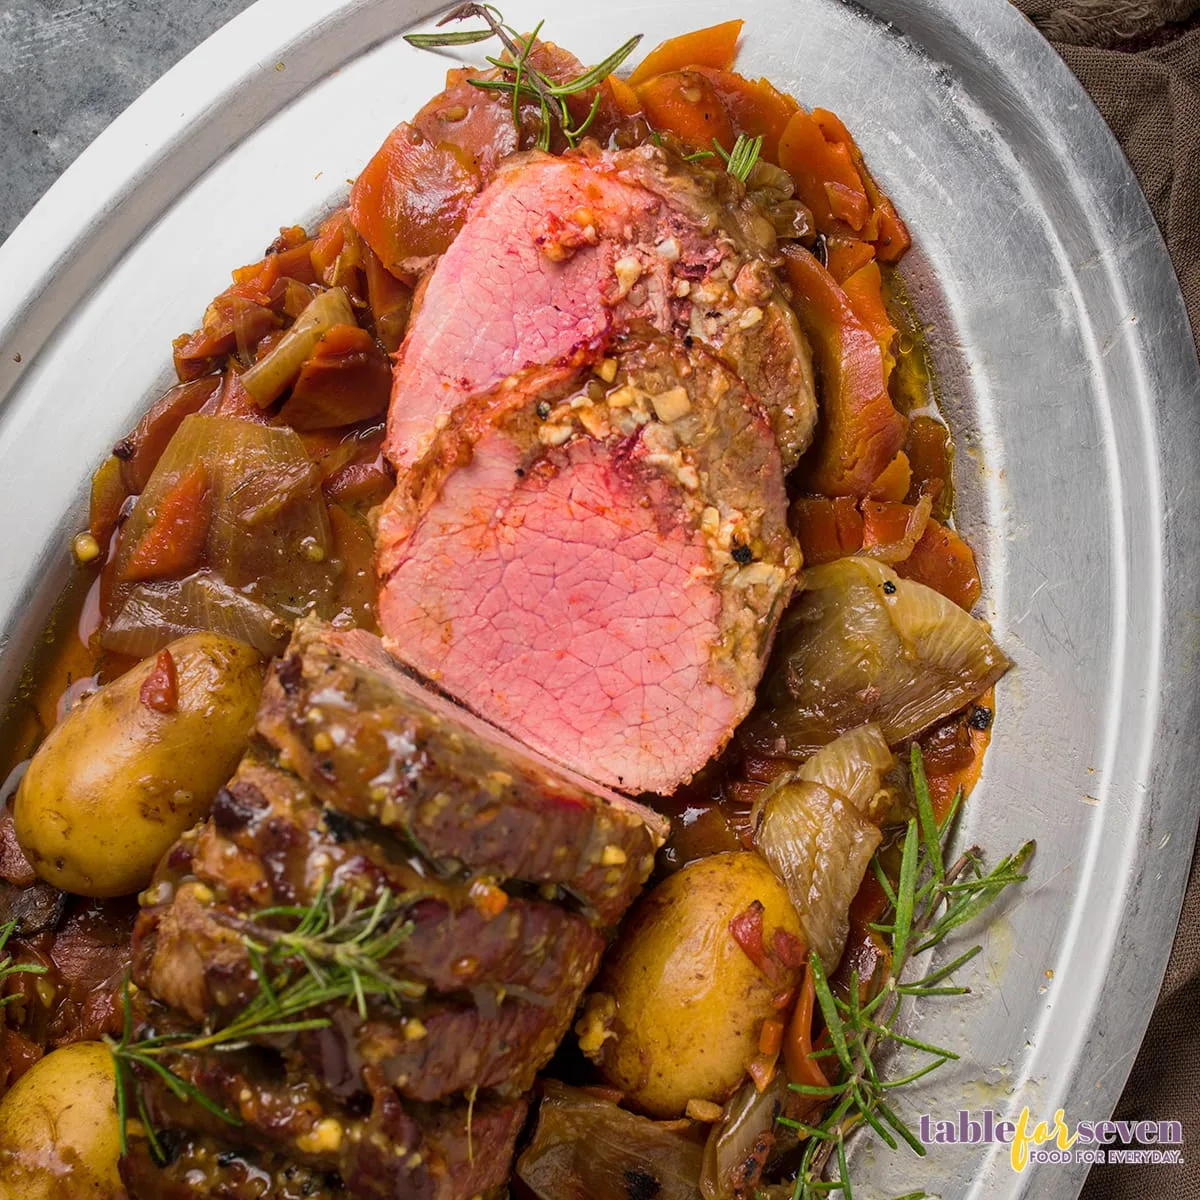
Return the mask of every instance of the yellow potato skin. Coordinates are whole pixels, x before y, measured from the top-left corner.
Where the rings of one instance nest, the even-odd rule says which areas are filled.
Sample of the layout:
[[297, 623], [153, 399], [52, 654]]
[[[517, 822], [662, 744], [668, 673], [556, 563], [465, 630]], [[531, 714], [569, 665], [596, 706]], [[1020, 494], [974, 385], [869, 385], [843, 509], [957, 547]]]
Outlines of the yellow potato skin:
[[21, 1077], [0, 1103], [0, 1200], [117, 1200], [126, 1196], [118, 1174], [119, 1136], [113, 1065], [109, 1049], [97, 1042], [71, 1044], [46, 1056]]
[[20, 784], [14, 803], [15, 832], [22, 849], [40, 877], [64, 891], [91, 897], [112, 897], [136, 892], [147, 884], [157, 863], [178, 836], [206, 814], [218, 789], [228, 780], [244, 750], [251, 729], [261, 689], [260, 659], [253, 647], [216, 634], [196, 632], [167, 646], [175, 663], [178, 682], [178, 710], [164, 715], [141, 702], [139, 692], [155, 663], [150, 657], [97, 692], [51, 731], [34, 756]]
[[780, 977], [773, 983], [758, 969], [734, 939], [728, 924], [756, 900], [763, 904], [764, 943], [769, 946], [778, 927], [799, 938], [800, 925], [786, 891], [765, 861], [753, 852], [732, 851], [693, 862], [662, 882], [636, 907], [603, 971], [599, 991], [612, 999], [615, 1010], [600, 995], [600, 1012], [608, 1008], [606, 1024], [615, 1036], [605, 1038], [598, 1063], [607, 1082], [625, 1092], [629, 1100], [653, 1117], [681, 1117], [690, 1098], [723, 1103], [744, 1077], [748, 1063], [756, 1055], [763, 1019], [779, 1015], [772, 1000], [782, 990], [795, 987], [799, 972], [780, 967]]

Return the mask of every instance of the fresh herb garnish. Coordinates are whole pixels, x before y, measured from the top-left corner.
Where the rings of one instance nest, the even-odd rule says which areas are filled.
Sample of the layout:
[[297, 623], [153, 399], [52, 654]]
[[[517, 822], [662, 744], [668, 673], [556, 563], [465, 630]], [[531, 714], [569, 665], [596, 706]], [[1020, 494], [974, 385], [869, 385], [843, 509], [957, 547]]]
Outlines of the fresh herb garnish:
[[739, 134], [731, 151], [727, 153], [715, 137], [712, 142], [716, 151], [725, 162], [727, 172], [745, 184], [751, 172], [758, 161], [763, 143], [763, 137], [747, 138], [745, 134]]
[[[423, 986], [390, 974], [384, 962], [410, 933], [412, 924], [400, 919], [403, 898], [385, 889], [372, 906], [349, 905], [338, 915], [336, 894], [323, 885], [311, 905], [267, 908], [244, 920], [229, 918], [241, 937], [260, 990], [243, 1010], [225, 1025], [198, 1033], [167, 1033], [135, 1041], [130, 986], [124, 993], [124, 1027], [120, 1041], [106, 1039], [113, 1056], [122, 1153], [126, 1152], [126, 1127], [131, 1096], [153, 1152], [161, 1160], [164, 1154], [133, 1067], [140, 1067], [157, 1076], [178, 1100], [193, 1101], [228, 1124], [241, 1125], [240, 1119], [209, 1098], [194, 1085], [158, 1060], [163, 1056], [238, 1050], [264, 1038], [326, 1028], [332, 1023], [327, 1016], [304, 1016], [331, 1005], [353, 1005], [365, 1020], [368, 998], [377, 998], [395, 1006], [424, 994]], [[264, 922], [295, 921], [290, 929], [281, 930]]]
[[[46, 975], [47, 968], [37, 964], [22, 964], [13, 962], [11, 954], [4, 954], [6, 944], [16, 930], [18, 922], [14, 919], [0, 925], [0, 975], [0, 984], [9, 977], [19, 974]], [[19, 996], [15, 993], [5, 996], [0, 996], [0, 1009]]]
[[479, 43], [495, 37], [504, 45], [508, 58], [487, 57], [487, 61], [509, 77], [497, 79], [471, 79], [471, 84], [483, 90], [511, 93], [514, 123], [519, 133], [523, 132], [520, 110], [521, 100], [532, 100], [539, 105], [540, 112], [536, 145], [543, 150], [549, 150], [554, 123], [558, 125], [568, 146], [575, 147], [593, 123], [603, 95], [598, 89], [587, 115], [574, 125], [567, 101], [569, 97], [596, 88], [626, 60], [640, 42], [642, 35], [632, 37], [600, 63], [574, 78], [559, 84], [529, 63], [530, 55], [544, 22], [539, 22], [531, 35], [523, 36], [505, 22], [499, 10], [489, 4], [467, 3], [457, 7], [439, 21], [439, 27], [455, 21], [477, 18], [486, 22], [487, 29], [429, 34], [408, 34], [404, 39], [418, 49], [434, 49]]
[[[1026, 879], [1023, 868], [1036, 848], [1032, 840], [985, 872], [979, 847], [970, 847], [951, 866], [945, 866], [944, 849], [964, 796], [960, 789], [943, 821], [936, 821], [919, 746], [912, 745], [911, 772], [918, 813], [908, 824], [901, 846], [899, 874], [894, 886], [876, 855], [871, 866], [889, 904], [884, 920], [870, 926], [884, 938], [891, 956], [886, 968], [867, 981], [851, 973], [846, 1000], [835, 994], [818, 956], [810, 959], [817, 999], [830, 1045], [813, 1055], [829, 1060], [835, 1075], [829, 1087], [790, 1084], [792, 1091], [827, 1103], [822, 1121], [812, 1125], [780, 1116], [779, 1122], [807, 1139], [793, 1191], [793, 1200], [815, 1200], [836, 1191], [853, 1200], [845, 1149], [850, 1132], [865, 1124], [894, 1151], [900, 1138], [922, 1157], [926, 1148], [893, 1109], [889, 1095], [959, 1057], [955, 1052], [903, 1035], [895, 1028], [905, 997], [920, 998], [965, 994], [970, 990], [949, 980], [981, 951], [979, 944], [915, 981], [904, 981], [904, 974], [914, 958], [941, 943], [951, 932], [981, 913], [1007, 888]], [[908, 1047], [927, 1057], [915, 1070], [898, 1079], [881, 1078], [874, 1059], [889, 1043]], [[832, 1158], [837, 1164], [837, 1179], [827, 1180], [823, 1175]], [[901, 1199], [919, 1200], [924, 1191]]]

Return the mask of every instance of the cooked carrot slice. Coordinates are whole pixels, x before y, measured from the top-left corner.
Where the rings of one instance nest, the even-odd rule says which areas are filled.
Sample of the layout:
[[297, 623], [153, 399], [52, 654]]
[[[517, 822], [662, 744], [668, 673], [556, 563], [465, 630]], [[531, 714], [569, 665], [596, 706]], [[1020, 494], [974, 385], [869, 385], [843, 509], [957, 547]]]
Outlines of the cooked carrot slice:
[[845, 294], [809, 252], [796, 246], [783, 246], [782, 251], [791, 286], [796, 314], [811, 338], [823, 381], [823, 423], [818, 439], [802, 466], [805, 489], [824, 496], [864, 495], [903, 444], [906, 422], [892, 405], [887, 388], [882, 351], [873, 333], [858, 318]]
[[734, 61], [737, 43], [744, 21], [736, 19], [668, 39], [652, 50], [631, 74], [628, 83], [634, 87], [658, 75], [691, 66], [705, 66], [727, 71]]
[[198, 567], [207, 537], [212, 511], [207, 472], [203, 464], [197, 464], [182, 475], [163, 499], [153, 521], [126, 563], [121, 577], [123, 581], [136, 582], [185, 576]]
[[906, 560], [895, 565], [895, 570], [901, 576], [929, 586], [968, 611], [978, 602], [982, 592], [982, 586], [974, 554], [967, 542], [953, 530], [931, 519], [928, 523], [924, 534]]
[[720, 94], [710, 80], [698, 72], [689, 70], [660, 74], [636, 88], [636, 94], [651, 125], [657, 130], [672, 133], [691, 150], [712, 152], [714, 139], [727, 151], [731, 151], [736, 137], [733, 126]]

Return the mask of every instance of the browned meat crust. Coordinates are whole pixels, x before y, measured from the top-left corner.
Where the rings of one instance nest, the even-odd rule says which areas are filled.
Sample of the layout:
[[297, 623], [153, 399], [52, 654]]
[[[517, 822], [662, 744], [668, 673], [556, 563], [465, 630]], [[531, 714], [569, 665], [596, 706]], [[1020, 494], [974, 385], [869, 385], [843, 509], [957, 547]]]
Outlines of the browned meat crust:
[[405, 835], [428, 860], [506, 878], [565, 886], [610, 923], [620, 917], [647, 877], [667, 828], [664, 820], [648, 809], [572, 777], [451, 704], [433, 700], [427, 691], [401, 672], [374, 637], [359, 631], [333, 633], [312, 622], [301, 622], [286, 655], [269, 672], [258, 727], [286, 765], [308, 783], [325, 804], [355, 819], [379, 823]]
[[[568, 1028], [603, 951], [602, 922], [615, 922], [647, 874], [664, 828], [660, 817], [576, 780], [421, 689], [395, 668], [376, 639], [302, 622], [287, 658], [274, 666], [259, 724], [279, 754], [257, 745], [219, 795], [210, 820], [185, 835], [162, 861], [134, 931], [135, 1033], [145, 1036], [223, 1027], [260, 993], [247, 937], [261, 947], [287, 932], [266, 909], [327, 903], [368, 909], [388, 896], [406, 934], [383, 960], [397, 995], [369, 997], [365, 1019], [350, 1004], [334, 1003], [303, 1013], [329, 1025], [255, 1037], [230, 1050], [163, 1054], [159, 1061], [235, 1119], [232, 1125], [143, 1067], [136, 1070], [149, 1118], [174, 1150], [171, 1162], [158, 1168], [139, 1143], [123, 1167], [134, 1196], [172, 1196], [192, 1182], [197, 1195], [239, 1200], [269, 1179], [270, 1195], [362, 1196], [382, 1200], [470, 1200], [504, 1186], [527, 1107], [524, 1095]], [[293, 947], [293, 970], [305, 970]]]

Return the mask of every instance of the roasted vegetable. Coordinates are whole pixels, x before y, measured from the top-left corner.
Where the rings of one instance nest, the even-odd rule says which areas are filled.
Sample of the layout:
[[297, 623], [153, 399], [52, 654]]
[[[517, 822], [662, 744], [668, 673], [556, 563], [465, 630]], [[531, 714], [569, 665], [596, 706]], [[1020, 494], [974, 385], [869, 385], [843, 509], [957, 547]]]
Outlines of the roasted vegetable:
[[597, 1062], [606, 1081], [625, 1092], [631, 1103], [655, 1117], [681, 1117], [690, 1099], [724, 1103], [758, 1054], [763, 1022], [778, 1017], [777, 998], [795, 987], [803, 954], [797, 917], [786, 892], [765, 861], [753, 852], [722, 853], [693, 863], [669, 877], [640, 902], [622, 932], [579, 1027], [581, 1047]]
[[120, 1141], [112, 1059], [107, 1047], [95, 1042], [80, 1042], [48, 1055], [26, 1072], [0, 1102], [0, 1198], [8, 1200], [108, 1200], [123, 1200], [126, 1194], [118, 1174]]
[[822, 375], [822, 419], [816, 443], [800, 467], [806, 489], [827, 496], [864, 495], [904, 443], [906, 421], [894, 408], [888, 393], [883, 353], [875, 334], [860, 320], [842, 289], [809, 252], [790, 243], [781, 246], [797, 317], [813, 342], [814, 354]]
[[893, 757], [878, 727], [871, 724], [843, 735], [810, 758], [793, 776], [785, 777], [764, 793], [757, 810], [756, 845], [786, 887], [800, 920], [804, 942], [831, 970], [840, 959], [847, 935], [849, 908], [882, 836], [878, 825], [890, 806], [890, 796], [881, 787], [884, 773], [893, 766]]
[[630, 1196], [669, 1200], [698, 1200], [704, 1129], [678, 1122], [656, 1122], [622, 1109], [611, 1101], [549, 1079], [546, 1083], [533, 1140], [517, 1162], [516, 1175], [538, 1200], [630, 1200]]
[[756, 1194], [755, 1188], [765, 1162], [775, 1144], [776, 1119], [783, 1110], [788, 1095], [786, 1075], [779, 1071], [761, 1092], [752, 1080], [747, 1080], [727, 1103], [720, 1120], [713, 1125], [704, 1149], [700, 1179], [700, 1191], [705, 1200], [729, 1200]]
[[245, 748], [261, 687], [259, 656], [250, 646], [211, 634], [195, 634], [173, 643], [164, 654], [145, 661], [94, 694], [49, 733], [22, 779], [15, 798], [15, 831], [22, 850], [41, 878], [66, 891], [97, 897], [124, 895], [146, 885], [159, 858], [178, 836], [206, 813], [216, 792], [228, 778]]
[[346, 426], [378, 416], [386, 411], [390, 394], [392, 373], [387, 356], [367, 331], [352, 324], [335, 326], [324, 334], [303, 366], [288, 398], [279, 412], [280, 423], [301, 432]]
[[142, 657], [183, 633], [206, 629], [248, 641], [266, 653], [277, 647], [291, 621], [312, 608], [325, 613], [334, 589], [336, 568], [332, 561], [332, 537], [318, 470], [294, 430], [228, 417], [194, 415], [184, 419], [123, 528], [113, 567], [113, 581], [102, 638], [106, 648]]
[[657, 75], [691, 66], [703, 66], [727, 71], [734, 61], [737, 43], [744, 21], [736, 19], [673, 37], [652, 49], [630, 75], [628, 81], [631, 86], [635, 86]]
[[281, 396], [295, 380], [323, 337], [338, 325], [355, 325], [355, 319], [346, 294], [341, 288], [335, 287], [319, 293], [314, 297], [279, 341], [260, 359], [241, 376], [242, 386], [260, 407], [265, 408]]
[[989, 688], [1008, 669], [1009, 661], [993, 641], [986, 625], [931, 588], [903, 578], [883, 563], [859, 555], [812, 569], [807, 576], [807, 589], [783, 619], [760, 708], [738, 732], [743, 745], [765, 755], [805, 759], [838, 736], [865, 723], [877, 723], [892, 746], [948, 716]]

